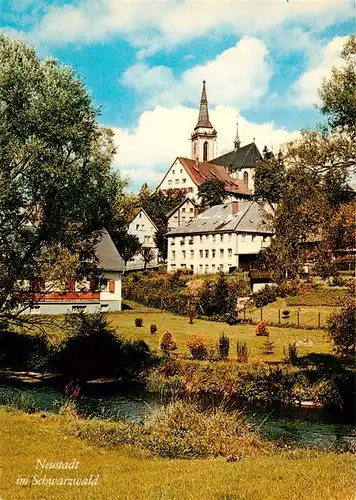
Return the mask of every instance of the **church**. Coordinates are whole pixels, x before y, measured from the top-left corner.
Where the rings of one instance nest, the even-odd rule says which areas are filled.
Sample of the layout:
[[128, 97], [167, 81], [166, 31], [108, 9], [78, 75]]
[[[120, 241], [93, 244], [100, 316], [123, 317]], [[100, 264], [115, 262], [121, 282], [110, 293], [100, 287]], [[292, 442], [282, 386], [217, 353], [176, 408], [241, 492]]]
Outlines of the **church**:
[[163, 192], [171, 190], [179, 190], [184, 192], [187, 197], [199, 203], [198, 194], [198, 187], [207, 180], [221, 180], [224, 184], [229, 200], [250, 200], [254, 192], [254, 174], [257, 163], [262, 157], [254, 141], [242, 147], [239, 138], [238, 123], [233, 150], [217, 157], [216, 147], [218, 133], [211, 123], [209, 113], [206, 86], [207, 82], [203, 81], [198, 120], [191, 135], [191, 158], [177, 157], [164, 176], [157, 189]]

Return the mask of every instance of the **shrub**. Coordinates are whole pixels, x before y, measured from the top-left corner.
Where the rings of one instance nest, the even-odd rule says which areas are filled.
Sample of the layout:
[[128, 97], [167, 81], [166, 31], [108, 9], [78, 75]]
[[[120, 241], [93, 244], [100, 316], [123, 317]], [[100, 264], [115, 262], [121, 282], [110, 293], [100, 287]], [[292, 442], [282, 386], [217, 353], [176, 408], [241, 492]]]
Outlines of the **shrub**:
[[30, 395], [22, 392], [17, 391], [13, 391], [7, 399], [5, 404], [12, 409], [15, 409], [27, 413], [34, 413], [38, 411], [38, 404], [36, 400]]
[[238, 340], [236, 345], [237, 357], [237, 362], [242, 363], [246, 363], [248, 362], [249, 352], [246, 343], [240, 343]]
[[298, 357], [297, 348], [294, 342], [293, 344], [289, 344], [287, 350], [284, 349], [285, 359], [286, 362], [294, 365], [298, 363]]
[[151, 324], [150, 327], [150, 333], [153, 334], [157, 332], [157, 328], [156, 324]]
[[265, 285], [262, 289], [252, 295], [252, 299], [256, 307], [261, 307], [265, 306], [270, 303], [275, 301], [278, 295], [278, 287], [276, 286]]
[[130, 341], [124, 342], [108, 324], [105, 313], [86, 314], [82, 312], [78, 314], [68, 314], [65, 318], [65, 327], [68, 333], [68, 337], [59, 347], [55, 360], [56, 369], [70, 379], [76, 379], [83, 382], [102, 377], [119, 377], [127, 379], [135, 379], [146, 366], [150, 366], [153, 359], [146, 342], [140, 341]]
[[229, 349], [230, 343], [229, 338], [227, 335], [226, 337], [223, 331], [219, 339], [218, 346], [220, 357], [221, 359], [225, 359], [228, 357], [229, 353]]
[[50, 361], [51, 350], [44, 335], [31, 335], [7, 329], [7, 325], [3, 324], [0, 333], [0, 367], [16, 370], [36, 370], [40, 371], [48, 369]]
[[273, 354], [274, 348], [274, 342], [273, 342], [268, 339], [266, 339], [263, 344], [261, 348], [262, 353], [267, 355], [272, 354]]
[[189, 319], [189, 324], [193, 324], [193, 321], [196, 315], [196, 309], [195, 304], [194, 304], [190, 301], [189, 301], [187, 306], [187, 310]]
[[356, 314], [356, 309], [354, 300], [351, 299], [342, 309], [340, 313], [331, 316], [328, 322], [328, 331], [338, 353], [347, 358], [352, 359], [355, 353], [355, 344], [356, 320], [355, 322]]
[[143, 325], [143, 319], [138, 317], [136, 318], [135, 319], [135, 326], [138, 327], [142, 327]]
[[161, 350], [166, 354], [169, 354], [169, 352], [177, 349], [177, 346], [172, 334], [168, 331], [166, 331], [162, 334], [159, 345]]
[[267, 328], [267, 323], [264, 321], [259, 321], [256, 326], [256, 336], [269, 336], [269, 332]]
[[224, 274], [220, 272], [216, 281], [207, 281], [201, 293], [200, 300], [200, 305], [203, 311], [203, 314], [208, 316], [215, 315], [221, 315], [229, 313], [235, 310], [236, 306], [236, 299], [229, 289], [227, 280]]
[[205, 342], [203, 338], [198, 336], [193, 336], [188, 339], [186, 344], [188, 348], [190, 351], [192, 359], [201, 360], [202, 360], [206, 359], [208, 354], [208, 350]]
[[147, 422], [146, 427], [148, 434], [145, 445], [153, 454], [167, 458], [183, 459], [236, 456], [241, 457], [265, 452], [272, 447], [260, 439], [257, 435], [252, 433], [250, 427], [237, 412], [228, 412], [221, 408], [202, 411], [197, 405], [183, 402], [176, 402], [168, 405], [160, 410], [152, 419]]

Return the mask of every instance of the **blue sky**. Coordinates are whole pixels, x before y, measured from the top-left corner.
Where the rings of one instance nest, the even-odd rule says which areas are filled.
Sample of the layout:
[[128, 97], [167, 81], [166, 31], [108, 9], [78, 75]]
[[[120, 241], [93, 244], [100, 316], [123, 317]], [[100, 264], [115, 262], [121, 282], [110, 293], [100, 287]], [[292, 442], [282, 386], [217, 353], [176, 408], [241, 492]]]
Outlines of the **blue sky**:
[[339, 55], [346, 38], [356, 27], [356, 5], [354, 0], [287, 2], [272, 0], [258, 1], [160, 1], [80, 0], [76, 1], [22, 0], [0, 0], [1, 9], [0, 24], [2, 30], [11, 37], [22, 38], [34, 44], [43, 57], [52, 56], [73, 67], [84, 80], [101, 112], [100, 122], [114, 129], [118, 150], [114, 166], [132, 179], [132, 189], [136, 189], [145, 181], [155, 187], [161, 175], [178, 156], [190, 155], [189, 137], [196, 120], [202, 80], [206, 79], [211, 119], [218, 132], [218, 146], [220, 155], [232, 148], [237, 113], [242, 143], [248, 143], [254, 138], [261, 149], [265, 144], [276, 149], [284, 142], [298, 136], [299, 129], [316, 125], [321, 118], [314, 105], [318, 100], [317, 90], [323, 78], [329, 74], [331, 66], [340, 64]]

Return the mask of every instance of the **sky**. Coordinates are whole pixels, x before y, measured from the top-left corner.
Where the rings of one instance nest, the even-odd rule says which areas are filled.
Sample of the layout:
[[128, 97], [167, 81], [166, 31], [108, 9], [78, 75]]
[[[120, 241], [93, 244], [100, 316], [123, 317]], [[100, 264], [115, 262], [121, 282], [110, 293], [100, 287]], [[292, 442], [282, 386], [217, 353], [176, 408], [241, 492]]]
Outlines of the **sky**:
[[262, 0], [258, 1], [190, 0], [133, 1], [109, 0], [0, 0], [0, 29], [8, 36], [24, 40], [35, 46], [41, 57], [53, 57], [72, 67], [84, 81], [100, 111], [99, 123], [114, 130], [117, 149], [113, 166], [131, 179], [130, 190], [135, 191], [145, 182], [154, 188], [177, 156], [190, 156], [190, 135], [197, 121], [202, 80], [206, 80], [210, 119], [218, 133], [217, 146], [219, 155], [232, 149], [238, 119], [241, 144], [249, 144], [254, 138], [261, 151], [265, 145], [276, 152], [281, 144], [298, 136], [301, 129], [315, 126], [323, 120], [316, 106], [319, 102], [318, 89], [323, 79], [329, 75], [332, 66], [341, 66], [340, 53], [348, 35], [356, 31], [356, 0]]

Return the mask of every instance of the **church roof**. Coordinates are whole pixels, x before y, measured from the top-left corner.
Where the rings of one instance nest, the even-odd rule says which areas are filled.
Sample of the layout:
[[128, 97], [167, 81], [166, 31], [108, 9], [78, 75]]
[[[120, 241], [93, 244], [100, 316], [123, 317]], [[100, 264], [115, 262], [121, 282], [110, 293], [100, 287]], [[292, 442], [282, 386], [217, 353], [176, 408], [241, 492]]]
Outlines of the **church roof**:
[[262, 159], [262, 157], [255, 143], [255, 141], [236, 150], [233, 150], [221, 156], [211, 160], [211, 163], [231, 168], [231, 171], [235, 171], [241, 168], [246, 167], [256, 167], [258, 160]]
[[205, 85], [205, 81], [204, 79], [203, 84], [202, 92], [201, 96], [199, 114], [198, 121], [194, 129], [195, 130], [196, 130], [201, 127], [205, 128], [209, 128], [213, 129], [213, 127], [209, 119], [208, 104]]
[[202, 162], [182, 157], [177, 158], [184, 167], [194, 183], [199, 186], [204, 182], [208, 180], [219, 180], [224, 182], [226, 191], [230, 193], [248, 196], [252, 195], [251, 191], [247, 187], [241, 180], [233, 179], [227, 172], [225, 167], [206, 162]]

